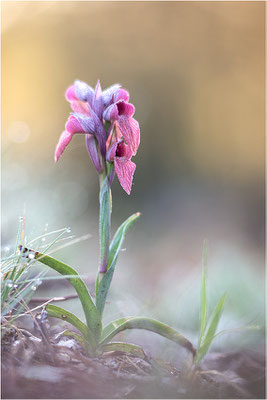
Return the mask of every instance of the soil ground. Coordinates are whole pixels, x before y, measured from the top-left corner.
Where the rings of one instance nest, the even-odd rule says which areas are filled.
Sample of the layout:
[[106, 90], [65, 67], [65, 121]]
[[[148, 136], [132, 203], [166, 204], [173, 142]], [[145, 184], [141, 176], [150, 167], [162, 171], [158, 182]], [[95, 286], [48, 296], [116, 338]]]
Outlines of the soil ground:
[[[165, 361], [148, 357], [144, 359], [122, 352], [110, 352], [96, 358], [88, 358], [79, 344], [71, 338], [65, 337], [60, 338], [58, 328], [51, 329], [46, 323], [41, 331], [36, 327], [34, 332], [14, 327], [7, 329], [3, 329], [2, 346], [2, 399], [33, 399], [44, 398], [49, 399], [130, 398], [208, 398], [249, 398], [258, 399], [265, 398], [264, 383], [264, 356], [255, 352], [223, 353], [213, 353], [208, 356], [200, 369], [193, 374], [178, 370], [172, 365]], [[44, 327], [47, 333], [44, 336]]]

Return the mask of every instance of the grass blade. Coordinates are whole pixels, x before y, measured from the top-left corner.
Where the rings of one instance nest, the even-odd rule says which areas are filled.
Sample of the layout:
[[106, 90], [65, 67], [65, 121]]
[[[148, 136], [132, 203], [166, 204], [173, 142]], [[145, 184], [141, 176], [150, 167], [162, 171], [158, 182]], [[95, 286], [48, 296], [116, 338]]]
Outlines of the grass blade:
[[126, 233], [135, 221], [140, 217], [141, 213], [135, 213], [122, 223], [115, 234], [113, 239], [110, 245], [109, 249], [108, 270], [103, 276], [100, 282], [97, 278], [96, 293], [96, 306], [100, 314], [102, 315], [104, 308], [108, 291], [111, 283], [120, 249], [123, 243]]
[[201, 293], [201, 302], [200, 323], [200, 333], [199, 338], [198, 349], [201, 345], [203, 336], [205, 332], [207, 320], [207, 306], [206, 285], [206, 280], [207, 260], [207, 243], [208, 242], [204, 241], [203, 247], [203, 251], [202, 272]]
[[146, 357], [144, 351], [140, 346], [124, 342], [110, 342], [112, 343], [105, 344], [102, 346], [100, 348], [101, 353], [113, 351], [119, 351], [129, 353], [140, 358], [145, 359]]
[[151, 331], [160, 335], [168, 339], [185, 348], [195, 355], [196, 351], [191, 342], [173, 328], [158, 321], [149, 318], [139, 317], [131, 317], [129, 318], [122, 318], [118, 320], [114, 321], [107, 325], [103, 331], [101, 336], [100, 345], [103, 345], [107, 343], [118, 333], [124, 330], [129, 329], [142, 329]]
[[50, 317], [54, 317], [60, 319], [69, 323], [76, 327], [83, 336], [86, 341], [87, 342], [88, 342], [90, 346], [94, 349], [96, 348], [96, 343], [93, 335], [89, 328], [73, 314], [60, 307], [49, 304], [45, 307], [45, 308], [47, 312]]
[[218, 324], [222, 313], [226, 295], [224, 294], [219, 301], [217, 305], [214, 310], [209, 327], [205, 336], [198, 350], [195, 358], [195, 362], [198, 363], [201, 361], [208, 351], [211, 344], [215, 336]]
[[80, 277], [78, 273], [71, 267], [51, 257], [38, 252], [36, 252], [35, 256], [37, 260], [55, 270], [59, 273], [65, 276], [71, 284], [75, 289], [78, 295], [82, 305], [86, 319], [87, 324], [88, 328], [92, 331], [93, 335], [98, 339], [101, 333], [102, 328], [101, 317], [84, 282]]

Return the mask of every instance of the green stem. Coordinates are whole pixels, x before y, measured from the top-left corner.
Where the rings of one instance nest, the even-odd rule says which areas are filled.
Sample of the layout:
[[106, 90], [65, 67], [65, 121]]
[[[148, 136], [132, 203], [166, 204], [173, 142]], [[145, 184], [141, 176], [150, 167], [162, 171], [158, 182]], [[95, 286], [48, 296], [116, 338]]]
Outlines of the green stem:
[[111, 191], [108, 176], [105, 172], [104, 174], [100, 174], [100, 190], [99, 199], [100, 205], [99, 216], [100, 248], [99, 279], [103, 276], [107, 270], [108, 258], [109, 254], [110, 234], [111, 217], [112, 203]]

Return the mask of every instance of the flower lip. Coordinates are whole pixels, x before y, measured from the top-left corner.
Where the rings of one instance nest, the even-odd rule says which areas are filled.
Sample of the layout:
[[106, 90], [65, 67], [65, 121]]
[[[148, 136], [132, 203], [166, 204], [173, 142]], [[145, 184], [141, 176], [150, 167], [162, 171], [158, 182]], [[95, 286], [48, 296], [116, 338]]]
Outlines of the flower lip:
[[130, 103], [128, 103], [123, 100], [119, 100], [116, 104], [117, 105], [118, 115], [119, 116], [120, 116], [124, 115], [128, 117], [132, 117], [132, 116], [135, 112], [135, 107]]
[[126, 155], [127, 154], [125, 146], [123, 142], [124, 141], [120, 141], [117, 145], [116, 152], [116, 157], [122, 157]]
[[117, 156], [117, 149], [118, 145], [123, 142], [123, 139], [120, 140], [112, 144], [106, 154], [106, 158], [108, 162], [113, 162], [115, 157]]
[[[121, 139], [113, 144], [108, 151], [106, 157], [107, 161], [114, 162], [114, 166], [116, 174], [120, 183], [122, 187], [128, 195], [130, 195], [132, 186], [133, 177], [135, 170], [136, 166], [131, 160], [132, 155], [133, 155], [131, 150], [129, 146], [125, 143], [123, 139]], [[115, 176], [111, 177], [111, 182], [114, 177]]]

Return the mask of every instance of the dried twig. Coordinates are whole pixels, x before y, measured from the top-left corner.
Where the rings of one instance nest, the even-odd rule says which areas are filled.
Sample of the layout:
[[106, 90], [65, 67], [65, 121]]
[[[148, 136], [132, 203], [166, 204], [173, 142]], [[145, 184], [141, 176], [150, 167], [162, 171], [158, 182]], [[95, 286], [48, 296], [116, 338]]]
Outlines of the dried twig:
[[[73, 299], [78, 297], [77, 293], [72, 295], [56, 297], [53, 298], [53, 301], [63, 301]], [[46, 303], [47, 301], [51, 301], [51, 299], [42, 297], [36, 297], [38, 298], [34, 298], [30, 299], [29, 303]]]
[[29, 310], [24, 313], [19, 315], [18, 317], [20, 317], [25, 316], [29, 314], [31, 315], [32, 313], [33, 312], [39, 309], [41, 309], [45, 307], [48, 304], [55, 301], [62, 301], [77, 297], [77, 295], [69, 295], [71, 296], [62, 297], [64, 296], [58, 297], [56, 297], [48, 299], [43, 299], [39, 298], [39, 300], [45, 300], [42, 304], [32, 309], [27, 309]]

